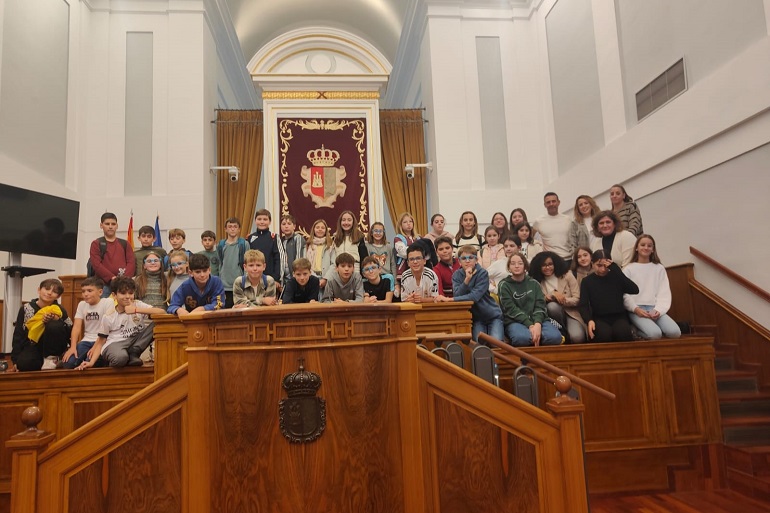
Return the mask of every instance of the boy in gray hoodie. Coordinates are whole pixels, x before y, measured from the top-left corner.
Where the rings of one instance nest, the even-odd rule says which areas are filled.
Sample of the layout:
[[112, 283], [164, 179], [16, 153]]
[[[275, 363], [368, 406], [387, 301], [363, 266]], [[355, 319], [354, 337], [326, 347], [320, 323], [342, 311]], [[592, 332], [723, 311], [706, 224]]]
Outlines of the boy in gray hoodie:
[[326, 303], [333, 302], [363, 302], [364, 293], [362, 278], [360, 274], [355, 272], [355, 261], [352, 255], [345, 253], [340, 253], [336, 258], [335, 262], [336, 268], [330, 275], [323, 293], [322, 302]]

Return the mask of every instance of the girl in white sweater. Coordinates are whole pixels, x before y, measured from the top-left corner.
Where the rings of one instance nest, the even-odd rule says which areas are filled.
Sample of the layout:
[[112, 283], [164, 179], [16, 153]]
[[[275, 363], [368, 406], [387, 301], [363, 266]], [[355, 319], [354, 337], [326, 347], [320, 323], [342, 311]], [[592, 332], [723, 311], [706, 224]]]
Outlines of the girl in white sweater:
[[655, 249], [655, 242], [652, 236], [645, 234], [641, 234], [636, 242], [631, 263], [623, 269], [624, 274], [637, 284], [639, 288], [639, 294], [624, 296], [624, 307], [630, 312], [629, 316], [632, 323], [637, 329], [644, 339], [678, 338], [682, 335], [677, 324], [666, 314], [670, 307], [672, 297], [666, 270], [661, 264]]

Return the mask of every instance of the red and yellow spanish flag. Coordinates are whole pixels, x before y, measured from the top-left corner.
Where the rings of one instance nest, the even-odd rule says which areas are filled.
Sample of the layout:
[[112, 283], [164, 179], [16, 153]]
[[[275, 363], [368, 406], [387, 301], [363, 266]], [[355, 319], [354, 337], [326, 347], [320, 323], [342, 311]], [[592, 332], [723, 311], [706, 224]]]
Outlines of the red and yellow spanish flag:
[[127, 241], [133, 251], [134, 249], [134, 242], [133, 221], [133, 211], [131, 211], [130, 218], [127, 235]]

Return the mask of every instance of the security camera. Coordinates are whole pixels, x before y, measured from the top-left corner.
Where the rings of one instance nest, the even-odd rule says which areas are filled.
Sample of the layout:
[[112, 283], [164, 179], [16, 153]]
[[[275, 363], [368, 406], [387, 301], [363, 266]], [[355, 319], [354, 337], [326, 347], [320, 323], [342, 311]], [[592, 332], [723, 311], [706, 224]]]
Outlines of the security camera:
[[406, 174], [407, 179], [414, 179], [415, 175], [415, 168], [424, 168], [431, 172], [433, 168], [432, 162], [427, 162], [429, 163], [424, 163], [406, 164], [404, 170]]
[[217, 172], [227, 170], [229, 179], [232, 182], [236, 182], [239, 180], [240, 172], [239, 168], [235, 166], [210, 166], [209, 170], [212, 175], [216, 175]]

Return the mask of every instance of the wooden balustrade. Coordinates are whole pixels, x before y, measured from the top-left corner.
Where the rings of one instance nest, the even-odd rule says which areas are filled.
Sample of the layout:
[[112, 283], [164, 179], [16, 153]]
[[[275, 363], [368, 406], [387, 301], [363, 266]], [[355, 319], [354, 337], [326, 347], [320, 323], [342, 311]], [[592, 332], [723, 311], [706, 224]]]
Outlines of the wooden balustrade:
[[[175, 511], [190, 512], [263, 510], [318, 511], [465, 511], [476, 509], [588, 512], [580, 437], [581, 404], [566, 397], [549, 403], [546, 413], [416, 347], [418, 305], [344, 305], [319, 308], [315, 305], [285, 305], [273, 308], [219, 311], [172, 320], [186, 330], [188, 363], [58, 441], [14, 446], [14, 500], [20, 511]], [[299, 362], [321, 378], [318, 395], [325, 399], [326, 428], [313, 443], [291, 444], [280, 430], [279, 400], [287, 396], [282, 387], [284, 376], [298, 371]], [[471, 477], [475, 486], [465, 486]]]
[[[153, 380], [153, 369], [149, 367], [120, 369], [103, 368], [80, 372], [69, 370], [56, 370], [36, 372], [0, 373], [0, 440], [6, 441], [19, 431], [21, 425], [19, 420], [24, 410], [31, 406], [38, 406], [45, 414], [39, 428], [53, 434], [56, 440], [65, 436], [151, 384]], [[9, 511], [9, 495], [11, 484], [11, 457], [8, 451], [0, 449], [0, 512]]]
[[548, 401], [550, 414], [518, 399], [481, 379], [426, 351], [417, 351], [419, 377], [422, 444], [428, 511], [440, 511], [446, 513], [464, 513], [470, 511], [553, 511], [579, 513], [588, 511], [580, 434], [580, 417], [584, 405], [567, 397]]

